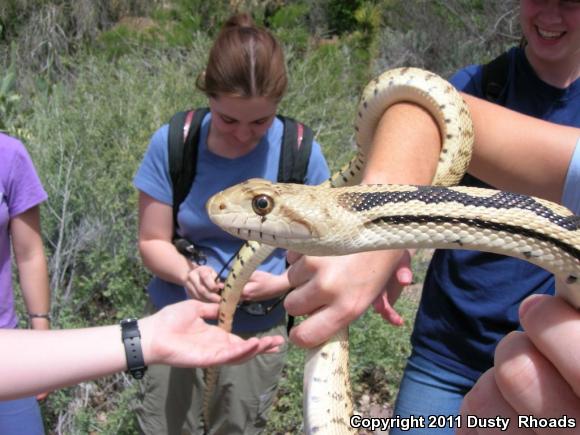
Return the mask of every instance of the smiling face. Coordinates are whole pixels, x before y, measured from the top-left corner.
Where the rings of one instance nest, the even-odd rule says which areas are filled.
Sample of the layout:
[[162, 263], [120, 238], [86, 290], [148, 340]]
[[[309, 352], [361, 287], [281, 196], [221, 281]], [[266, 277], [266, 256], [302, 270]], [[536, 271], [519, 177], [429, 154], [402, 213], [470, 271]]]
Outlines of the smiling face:
[[523, 33], [527, 41], [526, 54], [533, 66], [537, 69], [547, 65], [561, 65], [565, 68], [570, 68], [571, 65], [577, 66], [580, 62], [580, 0], [520, 0], [520, 21]]
[[209, 97], [209, 104], [212, 115], [209, 142], [210, 149], [217, 154], [227, 157], [233, 158], [243, 155], [252, 150], [266, 133], [273, 121], [277, 110], [277, 102], [269, 98], [263, 97], [252, 97], [248, 98], [220, 95], [216, 97]]

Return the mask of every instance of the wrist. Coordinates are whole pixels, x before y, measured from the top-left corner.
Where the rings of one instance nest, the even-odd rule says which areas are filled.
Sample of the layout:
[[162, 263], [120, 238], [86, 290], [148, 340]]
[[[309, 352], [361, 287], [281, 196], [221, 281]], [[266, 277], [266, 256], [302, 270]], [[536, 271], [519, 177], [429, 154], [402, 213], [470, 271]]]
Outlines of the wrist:
[[121, 331], [121, 339], [124, 345], [127, 367], [127, 371], [136, 379], [142, 379], [147, 369], [147, 366], [145, 361], [141, 337], [141, 332], [139, 327], [139, 323], [137, 319], [124, 319], [120, 321]]
[[29, 328], [35, 330], [50, 330], [51, 328], [51, 323], [49, 320], [45, 319], [37, 318], [38, 319], [33, 319], [29, 320]]
[[141, 330], [141, 343], [143, 354], [144, 361], [146, 365], [158, 364], [162, 363], [161, 358], [157, 354], [155, 350], [154, 340], [155, 330], [154, 320], [155, 314], [147, 317], [143, 318], [138, 321], [140, 332]]
[[49, 313], [43, 312], [27, 312], [28, 318], [28, 324], [29, 328], [37, 330], [45, 330], [50, 329], [51, 317]]
[[187, 268], [182, 275], [181, 284], [184, 287], [186, 287], [188, 282], [190, 281], [190, 273], [192, 272], [199, 267], [201, 267], [197, 264], [189, 261], [190, 260], [185, 260], [188, 262]]

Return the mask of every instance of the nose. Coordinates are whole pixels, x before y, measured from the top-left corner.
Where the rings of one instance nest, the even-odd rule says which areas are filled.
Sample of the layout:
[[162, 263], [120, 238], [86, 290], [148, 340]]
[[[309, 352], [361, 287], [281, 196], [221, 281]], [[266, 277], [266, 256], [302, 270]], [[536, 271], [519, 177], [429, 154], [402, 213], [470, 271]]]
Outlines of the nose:
[[252, 136], [252, 131], [249, 125], [239, 125], [234, 134], [235, 137], [239, 142], [244, 143], [248, 141]]
[[560, 23], [562, 20], [562, 15], [560, 7], [560, 0], [550, 0], [545, 3], [545, 6], [542, 11], [541, 16], [546, 24], [551, 24]]

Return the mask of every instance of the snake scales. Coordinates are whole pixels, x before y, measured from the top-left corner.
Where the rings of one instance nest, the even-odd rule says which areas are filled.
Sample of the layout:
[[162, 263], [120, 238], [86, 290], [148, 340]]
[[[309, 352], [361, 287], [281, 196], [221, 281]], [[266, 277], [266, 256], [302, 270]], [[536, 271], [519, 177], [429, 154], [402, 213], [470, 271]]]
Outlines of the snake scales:
[[[569, 284], [558, 291], [574, 305], [580, 307], [580, 242], [579, 219], [563, 208], [542, 200], [507, 193], [463, 187], [371, 186], [340, 187], [358, 182], [366, 148], [370, 143], [378, 121], [386, 108], [398, 101], [412, 101], [426, 108], [438, 122], [443, 142], [439, 165], [432, 184], [442, 186], [455, 185], [465, 172], [470, 158], [474, 131], [464, 102], [451, 85], [432, 73], [414, 68], [405, 68], [388, 71], [369, 83], [362, 95], [356, 122], [358, 154], [346, 167], [320, 187], [274, 184], [261, 180], [251, 180], [214, 196], [207, 205], [211, 219], [227, 231], [241, 238], [256, 241], [250, 242], [240, 253], [226, 284], [219, 321], [228, 329], [244, 282], [256, 267], [274, 249], [267, 244], [311, 255], [338, 255], [370, 250], [414, 247], [478, 249], [524, 258], [551, 271]], [[348, 330], [343, 330], [324, 345], [309, 352], [306, 363], [304, 408], [306, 433], [341, 434], [354, 433], [347, 420], [353, 413], [348, 376]]]

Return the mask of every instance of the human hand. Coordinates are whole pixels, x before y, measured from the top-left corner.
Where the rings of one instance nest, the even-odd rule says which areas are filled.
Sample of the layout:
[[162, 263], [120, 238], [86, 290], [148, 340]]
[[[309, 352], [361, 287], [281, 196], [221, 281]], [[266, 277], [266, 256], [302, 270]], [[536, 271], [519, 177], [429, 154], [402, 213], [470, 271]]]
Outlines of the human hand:
[[257, 270], [252, 273], [249, 281], [246, 284], [242, 292], [242, 300], [253, 301], [260, 301], [272, 299], [280, 296], [286, 293], [291, 288], [286, 273], [280, 275], [276, 275], [258, 270]]
[[413, 279], [413, 273], [411, 269], [411, 257], [415, 250], [405, 250], [394, 273], [389, 279], [385, 288], [385, 291], [381, 293], [373, 303], [374, 310], [386, 321], [395, 326], [403, 326], [404, 320], [394, 308], [394, 306], [404, 288], [412, 283]]
[[[462, 415], [476, 415], [480, 417], [491, 417], [500, 416], [510, 418], [511, 428], [517, 428], [518, 416], [533, 416], [537, 419], [546, 418], [560, 419], [565, 416], [565, 421], [574, 423], [580, 421], [580, 341], [580, 312], [572, 307], [559, 297], [551, 297], [543, 295], [535, 295], [526, 299], [520, 306], [520, 320], [526, 332], [513, 332], [500, 341], [495, 353], [495, 365], [483, 375], [464, 399], [461, 410]], [[556, 427], [533, 428], [529, 433], [544, 434], [557, 432]], [[464, 428], [458, 431], [459, 434], [480, 433], [474, 429], [470, 431]], [[560, 430], [568, 433], [570, 428]]]
[[164, 364], [180, 367], [199, 367], [203, 368], [216, 365], [231, 364], [239, 364], [261, 353], [275, 353], [284, 341], [282, 336], [271, 336], [259, 338], [253, 337], [246, 340], [205, 322], [203, 318], [216, 318], [218, 313], [218, 305], [204, 303], [194, 300], [189, 300], [168, 306], [153, 315], [139, 321], [142, 338], [144, 355], [146, 364]]
[[375, 251], [335, 257], [323, 257], [301, 256], [289, 252], [288, 261], [292, 264], [288, 270], [288, 280], [294, 290], [287, 295], [284, 305], [288, 313], [295, 316], [309, 315], [309, 317], [291, 330], [290, 340], [301, 347], [311, 347], [319, 345], [360, 316], [368, 308], [381, 292], [399, 260], [401, 251]]
[[218, 275], [212, 267], [203, 265], [194, 267], [189, 271], [186, 279], [185, 286], [187, 292], [192, 298], [204, 302], [209, 302], [218, 303], [221, 298], [219, 293], [223, 287], [223, 283], [218, 280], [217, 281]]

